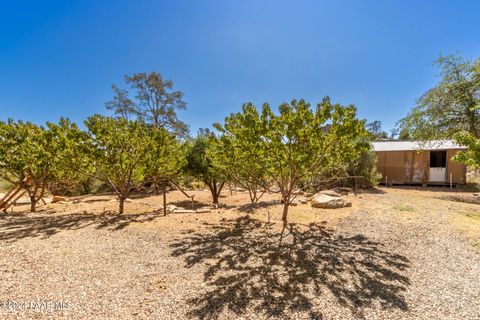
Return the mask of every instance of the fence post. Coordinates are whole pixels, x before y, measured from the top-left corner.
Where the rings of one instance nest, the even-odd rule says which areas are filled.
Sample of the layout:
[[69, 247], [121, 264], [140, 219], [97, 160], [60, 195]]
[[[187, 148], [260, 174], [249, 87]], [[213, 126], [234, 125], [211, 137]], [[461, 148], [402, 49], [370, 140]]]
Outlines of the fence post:
[[163, 202], [163, 206], [164, 216], [168, 215], [167, 214], [166, 199], [166, 184], [167, 186], [166, 180], [163, 180], [162, 183], [162, 190]]

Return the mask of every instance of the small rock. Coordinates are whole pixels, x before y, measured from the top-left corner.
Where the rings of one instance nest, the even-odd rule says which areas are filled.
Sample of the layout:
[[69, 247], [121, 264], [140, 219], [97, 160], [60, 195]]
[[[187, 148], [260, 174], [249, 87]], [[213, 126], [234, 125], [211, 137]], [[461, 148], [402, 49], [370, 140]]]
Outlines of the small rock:
[[73, 201], [59, 201], [55, 203], [62, 204], [73, 204]]
[[66, 202], [67, 200], [67, 198], [62, 196], [53, 196], [51, 203], [53, 203]]
[[177, 208], [178, 207], [172, 204], [170, 204], [166, 206], [167, 210], [172, 211], [176, 210]]
[[298, 197], [297, 199], [296, 197], [296, 201], [297, 201], [302, 204], [306, 204], [308, 201], [307, 199], [302, 197]]

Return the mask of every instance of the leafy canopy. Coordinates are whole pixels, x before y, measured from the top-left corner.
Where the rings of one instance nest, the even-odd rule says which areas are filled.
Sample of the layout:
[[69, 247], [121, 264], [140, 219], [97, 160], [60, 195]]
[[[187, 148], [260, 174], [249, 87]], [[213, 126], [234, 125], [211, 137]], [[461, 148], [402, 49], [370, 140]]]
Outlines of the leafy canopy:
[[123, 203], [132, 191], [140, 188], [148, 181], [156, 183], [162, 180], [168, 179], [177, 174], [182, 168], [183, 161], [181, 146], [175, 137], [162, 128], [151, 127], [138, 120], [129, 120], [122, 118], [112, 118], [99, 115], [94, 115], [85, 122], [88, 129], [88, 143], [85, 150], [92, 162], [93, 174], [99, 179], [109, 183], [118, 195], [120, 202], [119, 212], [123, 214]]
[[217, 168], [230, 180], [238, 184], [248, 190], [251, 202], [255, 204], [263, 194], [256, 191], [260, 188], [265, 189], [270, 185], [266, 172], [265, 164], [262, 162], [263, 156], [259, 143], [263, 136], [263, 129], [258, 112], [252, 104], [244, 104], [241, 113], [233, 114], [226, 118], [224, 127], [218, 123], [213, 125], [221, 134], [217, 142], [212, 149], [213, 157], [213, 161]]
[[212, 195], [213, 204], [218, 204], [220, 193], [225, 183], [226, 178], [215, 164], [219, 161], [214, 160], [215, 154], [212, 150], [217, 142], [215, 135], [207, 129], [208, 130], [201, 130], [196, 137], [188, 141], [186, 148], [186, 159], [185, 172], [202, 181], [209, 189]]
[[173, 81], [164, 79], [161, 74], [154, 72], [149, 73], [136, 73], [131, 76], [125, 76], [125, 82], [135, 93], [134, 97], [130, 97], [127, 90], [121, 89], [114, 85], [112, 87], [114, 94], [113, 99], [106, 103], [106, 108], [113, 111], [115, 115], [125, 119], [137, 119], [156, 128], [162, 128], [170, 132], [183, 137], [188, 136], [188, 126], [177, 118], [176, 111], [186, 109], [186, 104], [183, 100], [183, 93], [177, 90], [173, 90]]
[[401, 139], [428, 140], [450, 138], [459, 131], [465, 131], [478, 138], [480, 134], [480, 60], [471, 61], [458, 56], [446, 55], [439, 58], [434, 64], [440, 67], [439, 82], [418, 99], [416, 105], [405, 118], [401, 119], [397, 124], [397, 130]]
[[47, 128], [36, 125], [30, 122], [14, 121], [10, 119], [6, 122], [0, 122], [0, 176], [4, 179], [14, 184], [18, 184], [25, 188], [29, 195], [31, 200], [31, 211], [35, 211], [35, 204], [43, 195], [46, 189], [55, 183], [61, 181], [67, 177], [73, 181], [76, 177], [71, 168], [65, 161], [67, 157], [66, 149], [61, 147], [61, 140], [57, 127], [71, 125], [67, 119], [61, 119], [59, 125], [55, 125], [51, 123], [47, 124]]
[[[360, 150], [368, 147], [368, 143], [361, 143], [361, 138], [367, 135], [364, 126], [364, 122], [357, 119], [355, 106], [344, 107], [338, 104], [332, 105], [328, 96], [314, 110], [303, 100], [294, 100], [290, 103], [284, 103], [279, 106], [279, 114], [275, 114], [268, 104], [264, 104], [260, 113], [252, 104], [244, 105], [242, 112], [226, 118], [224, 125], [216, 125], [217, 129], [230, 139], [234, 139], [237, 143], [238, 153], [257, 154], [258, 158], [252, 159], [262, 168], [269, 180], [276, 184], [280, 191], [284, 202], [283, 220], [286, 225], [289, 205], [294, 198], [294, 190], [303, 179], [319, 172], [326, 171], [359, 155]], [[252, 141], [247, 139], [252, 133]]]

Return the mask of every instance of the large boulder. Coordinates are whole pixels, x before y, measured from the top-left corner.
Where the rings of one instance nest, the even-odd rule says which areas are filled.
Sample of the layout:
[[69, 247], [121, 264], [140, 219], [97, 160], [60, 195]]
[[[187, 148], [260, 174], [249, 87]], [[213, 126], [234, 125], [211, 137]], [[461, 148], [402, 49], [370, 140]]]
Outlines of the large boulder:
[[349, 207], [352, 205], [351, 202], [340, 197], [334, 197], [324, 194], [319, 194], [312, 199], [311, 206], [315, 208], [325, 208], [332, 209], [336, 208]]

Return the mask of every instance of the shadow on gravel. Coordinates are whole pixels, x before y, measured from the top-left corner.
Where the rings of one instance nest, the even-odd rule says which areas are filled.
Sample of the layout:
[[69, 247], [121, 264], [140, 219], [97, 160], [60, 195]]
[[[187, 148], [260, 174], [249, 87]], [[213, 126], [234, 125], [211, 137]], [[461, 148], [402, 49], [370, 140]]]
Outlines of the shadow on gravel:
[[248, 213], [252, 213], [256, 210], [258, 209], [271, 207], [280, 204], [280, 201], [275, 200], [271, 200], [269, 201], [260, 201], [256, 203], [250, 203], [239, 206], [237, 209], [239, 212]]
[[447, 200], [457, 202], [469, 203], [474, 204], [480, 204], [480, 198], [479, 196], [475, 196], [471, 194], [466, 194], [468, 195], [452, 195], [440, 197], [437, 199]]
[[[189, 199], [185, 200], [180, 200], [172, 202], [169, 202], [169, 204], [173, 205], [187, 209], [192, 209], [192, 204], [191, 200], [187, 200]], [[203, 207], [211, 206], [212, 204], [213, 203], [209, 203], [195, 200], [194, 203], [194, 209], [197, 209]]]
[[338, 308], [349, 308], [356, 318], [362, 318], [362, 310], [378, 303], [385, 309], [396, 309], [407, 311], [408, 307], [403, 294], [410, 282], [404, 273], [409, 267], [409, 261], [406, 257], [386, 251], [382, 244], [371, 241], [361, 235], [349, 237], [339, 235], [319, 224], [312, 224], [302, 230], [292, 225], [288, 234], [279, 246], [280, 232], [274, 230], [273, 226], [247, 217], [224, 221], [220, 225], [205, 224], [208, 229], [206, 233], [186, 233], [186, 238], [178, 239], [171, 245], [173, 250], [172, 255], [184, 257], [187, 268], [199, 264], [205, 265], [207, 270], [204, 274], [205, 290], [189, 301], [192, 308], [189, 315], [201, 319], [221, 318], [225, 308], [239, 316], [243, 315], [247, 311], [272, 317], [285, 318], [294, 313], [304, 313], [311, 319], [322, 319], [322, 314], [315, 302], [325, 298], [323, 294], [328, 291], [338, 301]]
[[92, 225], [99, 229], [108, 229], [113, 231], [120, 230], [124, 228], [133, 222], [139, 223], [151, 221], [162, 216], [157, 213], [127, 214], [121, 214], [107, 212], [103, 214], [78, 213], [57, 215], [34, 215], [22, 213], [14, 214], [7, 214], [0, 217], [0, 241], [5, 240], [17, 240], [30, 237], [39, 237], [46, 238], [64, 230], [78, 230]]

